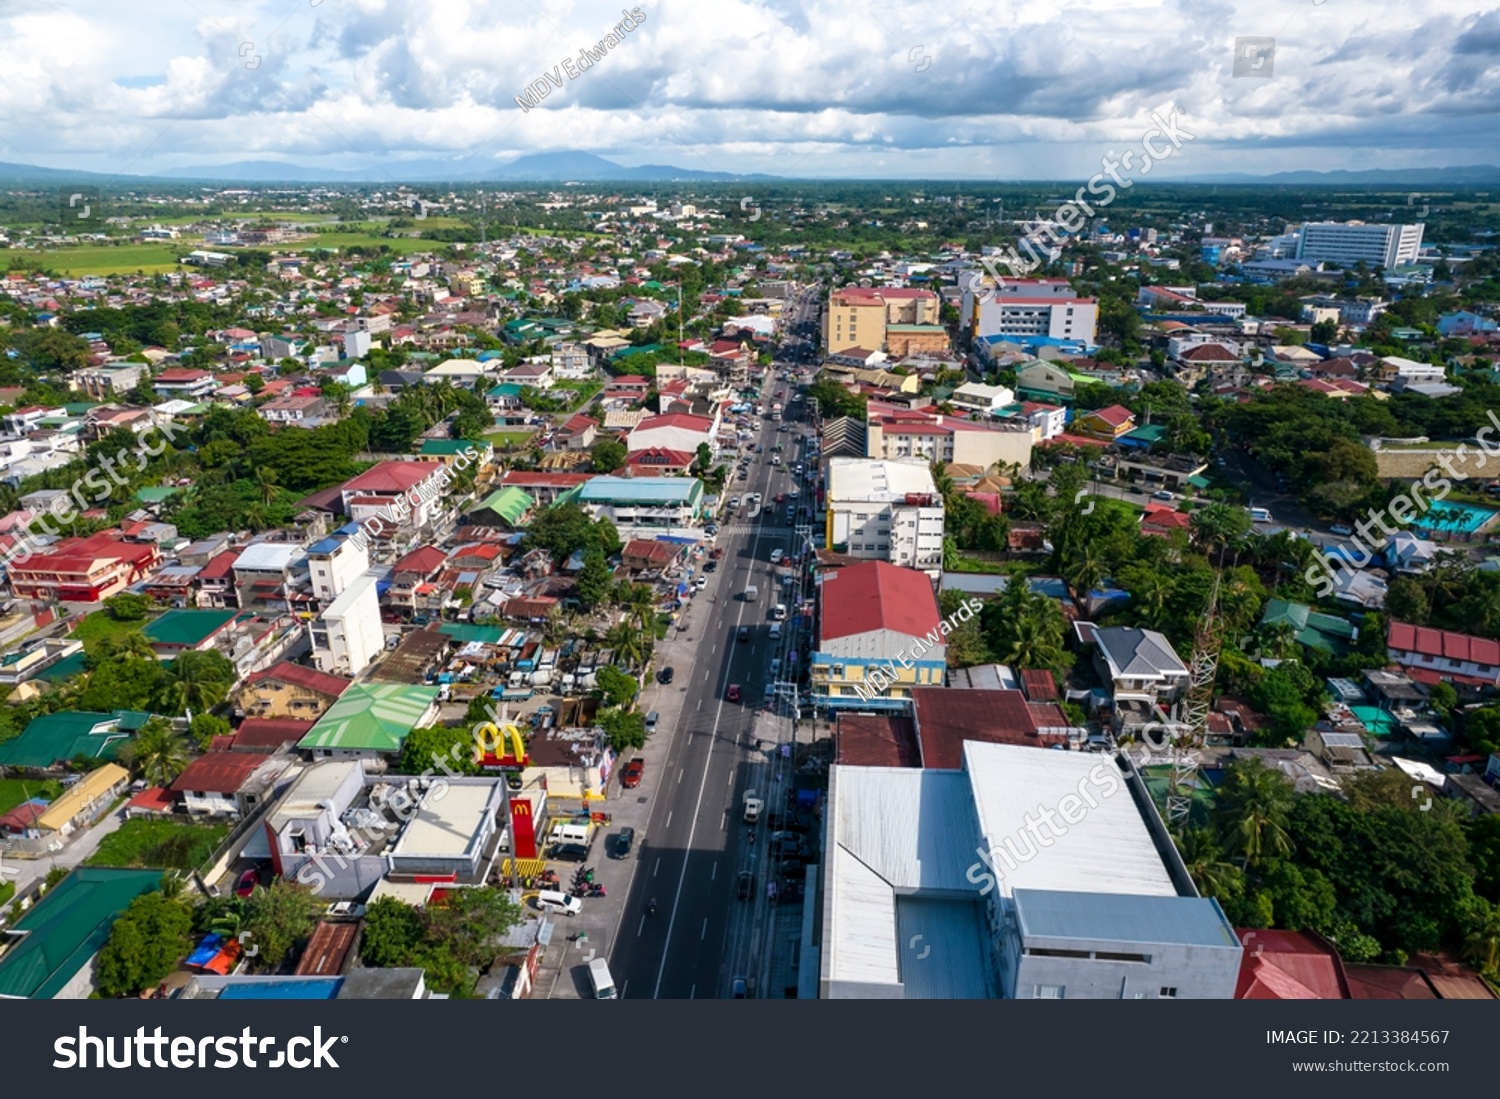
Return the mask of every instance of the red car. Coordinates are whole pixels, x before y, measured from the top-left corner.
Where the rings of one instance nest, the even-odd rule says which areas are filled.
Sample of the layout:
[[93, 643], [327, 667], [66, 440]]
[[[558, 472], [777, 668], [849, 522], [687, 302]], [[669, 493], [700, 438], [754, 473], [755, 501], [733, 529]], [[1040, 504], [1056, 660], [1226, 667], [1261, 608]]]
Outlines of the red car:
[[727, 691], [726, 700], [730, 702], [739, 702], [741, 697], [741, 688], [739, 684], [730, 684]]
[[785, 498], [785, 493], [778, 493], [775, 498], [775, 502], [779, 504], [784, 502]]
[[236, 895], [242, 898], [250, 897], [259, 883], [258, 871], [252, 868], [243, 872], [238, 881], [235, 891]]
[[634, 788], [639, 786], [643, 778], [645, 767], [644, 759], [639, 756], [629, 761], [624, 767], [621, 773], [621, 785], [625, 788]]

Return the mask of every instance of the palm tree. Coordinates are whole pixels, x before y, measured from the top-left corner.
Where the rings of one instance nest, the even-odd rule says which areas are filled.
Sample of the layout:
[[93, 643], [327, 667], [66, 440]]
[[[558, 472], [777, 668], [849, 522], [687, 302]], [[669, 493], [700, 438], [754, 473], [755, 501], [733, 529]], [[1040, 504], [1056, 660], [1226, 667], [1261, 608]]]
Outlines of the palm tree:
[[1222, 844], [1212, 830], [1207, 828], [1191, 828], [1184, 831], [1179, 845], [1186, 868], [1203, 896], [1221, 898], [1232, 896], [1240, 890], [1239, 869], [1225, 858]]
[[152, 786], [167, 786], [183, 771], [188, 761], [186, 745], [167, 723], [158, 718], [151, 718], [128, 745], [128, 756], [132, 772]]
[[1288, 829], [1288, 820], [1294, 790], [1279, 771], [1271, 769], [1256, 761], [1245, 761], [1232, 768], [1219, 794], [1230, 825], [1230, 846], [1241, 855], [1243, 869], [1258, 864], [1263, 858], [1284, 856], [1290, 853], [1292, 846]]
[[608, 631], [605, 640], [607, 645], [614, 650], [617, 663], [624, 667], [635, 668], [643, 666], [650, 654], [650, 647], [646, 642], [644, 635], [627, 621], [622, 621]]
[[276, 482], [277, 473], [272, 467], [264, 466], [256, 469], [256, 482], [259, 492], [261, 501], [264, 505], [269, 506], [274, 503], [278, 494], [283, 490]]
[[134, 630], [120, 636], [103, 638], [95, 649], [95, 657], [100, 661], [129, 658], [138, 659], [154, 659], [156, 655], [149, 641], [140, 630]]
[[1500, 906], [1490, 906], [1482, 922], [1466, 937], [1463, 947], [1463, 957], [1492, 980], [1500, 976]]

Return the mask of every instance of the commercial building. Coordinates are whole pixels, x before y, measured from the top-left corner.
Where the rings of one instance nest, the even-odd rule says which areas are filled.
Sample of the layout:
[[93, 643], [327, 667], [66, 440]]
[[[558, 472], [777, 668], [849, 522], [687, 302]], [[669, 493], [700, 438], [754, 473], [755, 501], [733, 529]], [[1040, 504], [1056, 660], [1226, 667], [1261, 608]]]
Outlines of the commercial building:
[[811, 697], [819, 709], [908, 710], [912, 687], [944, 684], [946, 672], [946, 641], [931, 580], [925, 573], [880, 562], [868, 562], [825, 573], [821, 585], [821, 604], [817, 647], [811, 658]]
[[975, 422], [957, 417], [914, 411], [878, 413], [872, 410], [865, 428], [865, 452], [868, 457], [888, 459], [918, 458], [926, 462], [960, 463], [986, 469], [998, 465], [1004, 468], [1013, 464], [1029, 469], [1034, 441], [1033, 426], [1024, 419], [987, 423]]
[[1349, 269], [1362, 261], [1368, 267], [1392, 268], [1415, 263], [1421, 250], [1425, 224], [1369, 224], [1358, 221], [1343, 222], [1312, 222], [1302, 224], [1295, 258], [1308, 263], [1331, 263]]
[[831, 768], [818, 954], [820, 997], [829, 999], [1100, 998], [1233, 998], [1242, 948], [1215, 900], [1199, 898], [1144, 790], [1108, 756], [968, 741], [958, 770], [835, 765]]
[[941, 573], [944, 529], [944, 505], [926, 461], [919, 458], [885, 459], [838, 457], [828, 461], [826, 504], [826, 545], [837, 552], [920, 570], [935, 578]]
[[960, 323], [973, 339], [1005, 338], [1010, 339], [1039, 338], [1058, 341], [1077, 341], [1089, 346], [1096, 342], [1098, 309], [1096, 299], [1080, 297], [1065, 280], [1045, 279], [1005, 279], [997, 285], [992, 278], [982, 277], [973, 285], [965, 285], [960, 307]]
[[[930, 290], [849, 287], [831, 292], [823, 320], [823, 343], [828, 354], [837, 354], [856, 347], [882, 351], [887, 345], [889, 325], [930, 326], [939, 324], [940, 297]], [[909, 343], [911, 336], [923, 336], [921, 332], [912, 333], [908, 329], [902, 340]]]
[[323, 758], [372, 758], [384, 754], [397, 754], [412, 728], [433, 724], [437, 717], [439, 688], [434, 687], [368, 683], [358, 683], [349, 687], [298, 744], [298, 748]]
[[630, 477], [596, 476], [561, 498], [575, 501], [596, 518], [609, 518], [624, 537], [675, 530], [686, 531], [694, 526], [702, 510], [704, 494], [702, 482], [695, 478], [669, 477]]

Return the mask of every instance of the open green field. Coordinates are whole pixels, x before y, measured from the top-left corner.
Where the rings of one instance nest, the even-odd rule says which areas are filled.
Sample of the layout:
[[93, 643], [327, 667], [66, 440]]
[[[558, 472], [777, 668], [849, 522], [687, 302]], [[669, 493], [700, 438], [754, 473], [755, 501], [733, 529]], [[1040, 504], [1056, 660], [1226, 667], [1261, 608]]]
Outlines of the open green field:
[[228, 823], [192, 823], [167, 819], [136, 818], [126, 821], [118, 830], [104, 838], [95, 854], [86, 860], [85, 865], [124, 868], [151, 868], [190, 870], [204, 862], [228, 833]]
[[322, 232], [314, 234], [307, 239], [284, 245], [275, 246], [277, 250], [294, 253], [306, 251], [315, 248], [344, 248], [359, 246], [371, 249], [385, 246], [395, 253], [428, 252], [441, 250], [447, 247], [446, 243], [418, 238], [400, 237], [395, 238], [357, 232]]
[[52, 780], [42, 780], [0, 779], [0, 814], [6, 813], [32, 798], [44, 798], [50, 801], [60, 795], [62, 791], [60, 784]]
[[119, 245], [95, 245], [53, 249], [44, 251], [14, 250], [0, 253], [0, 264], [8, 271], [20, 260], [30, 263], [39, 263], [45, 268], [70, 276], [132, 274], [141, 271], [151, 274], [182, 269], [177, 258], [194, 249], [179, 242], [134, 243]]
[[143, 629], [154, 615], [148, 615], [147, 619], [131, 622], [115, 620], [106, 610], [101, 609], [88, 615], [76, 630], [72, 632], [68, 637], [82, 641], [86, 652], [92, 652], [99, 642], [107, 638], [118, 639], [130, 633]]
[[523, 446], [533, 436], [534, 432], [529, 430], [502, 430], [487, 434], [483, 437], [488, 441], [498, 450], [510, 446]]

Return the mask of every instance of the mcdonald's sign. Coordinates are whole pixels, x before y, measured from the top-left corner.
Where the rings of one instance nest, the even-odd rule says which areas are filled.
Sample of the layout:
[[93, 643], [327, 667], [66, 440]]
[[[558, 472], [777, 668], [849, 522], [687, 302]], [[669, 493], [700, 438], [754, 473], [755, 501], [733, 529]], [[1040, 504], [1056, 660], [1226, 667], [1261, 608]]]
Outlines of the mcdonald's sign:
[[529, 759], [520, 727], [508, 723], [503, 729], [490, 721], [477, 725], [474, 731], [475, 746], [474, 763], [488, 770], [519, 770], [529, 765]]

